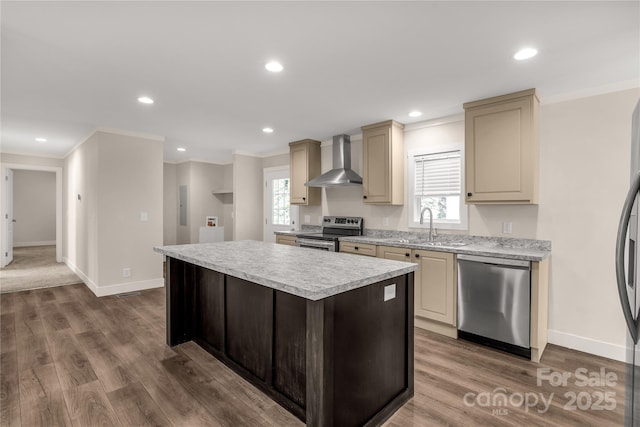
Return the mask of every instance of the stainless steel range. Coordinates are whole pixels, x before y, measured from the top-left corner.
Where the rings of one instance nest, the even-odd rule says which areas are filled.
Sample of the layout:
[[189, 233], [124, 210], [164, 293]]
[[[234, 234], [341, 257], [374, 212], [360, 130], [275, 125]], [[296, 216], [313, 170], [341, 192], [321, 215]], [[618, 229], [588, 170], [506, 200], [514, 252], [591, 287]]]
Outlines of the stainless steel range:
[[318, 233], [306, 233], [297, 235], [297, 246], [335, 252], [339, 251], [339, 237], [348, 236], [359, 236], [363, 234], [363, 218], [359, 217], [325, 216], [322, 223], [322, 231]]

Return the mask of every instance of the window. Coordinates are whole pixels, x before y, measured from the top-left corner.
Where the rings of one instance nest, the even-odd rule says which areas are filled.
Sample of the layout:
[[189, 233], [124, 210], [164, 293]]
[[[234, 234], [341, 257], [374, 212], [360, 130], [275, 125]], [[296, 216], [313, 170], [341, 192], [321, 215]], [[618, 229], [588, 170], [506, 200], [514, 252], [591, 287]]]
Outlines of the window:
[[290, 182], [289, 178], [278, 178], [272, 180], [272, 225], [291, 225], [290, 210]]
[[425, 151], [411, 153], [409, 157], [410, 162], [410, 202], [409, 227], [428, 227], [429, 212], [425, 212], [424, 225], [420, 225], [420, 214], [425, 207], [430, 208], [433, 213], [433, 219], [434, 227], [449, 229], [467, 229], [467, 209], [462, 198], [462, 147], [455, 146], [445, 149]]

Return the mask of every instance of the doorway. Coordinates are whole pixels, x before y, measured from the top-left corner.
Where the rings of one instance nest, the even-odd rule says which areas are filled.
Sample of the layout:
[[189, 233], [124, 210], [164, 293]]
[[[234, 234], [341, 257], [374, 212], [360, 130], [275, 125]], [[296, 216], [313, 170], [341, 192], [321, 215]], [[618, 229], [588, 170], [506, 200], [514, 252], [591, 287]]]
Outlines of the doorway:
[[292, 206], [290, 203], [290, 187], [289, 166], [280, 167], [264, 168], [264, 175], [265, 186], [264, 197], [264, 235], [263, 240], [266, 242], [275, 242], [275, 231], [282, 231], [294, 229], [298, 223], [298, 206]]
[[[3, 163], [1, 166], [3, 180], [2, 191], [2, 250], [0, 258], [0, 267], [5, 267], [10, 264], [13, 259], [13, 254], [16, 225], [14, 214], [14, 181], [16, 172], [27, 171], [54, 172], [55, 176], [55, 259], [57, 263], [63, 262], [62, 249], [62, 168], [58, 167]], [[48, 240], [40, 243], [52, 243]]]

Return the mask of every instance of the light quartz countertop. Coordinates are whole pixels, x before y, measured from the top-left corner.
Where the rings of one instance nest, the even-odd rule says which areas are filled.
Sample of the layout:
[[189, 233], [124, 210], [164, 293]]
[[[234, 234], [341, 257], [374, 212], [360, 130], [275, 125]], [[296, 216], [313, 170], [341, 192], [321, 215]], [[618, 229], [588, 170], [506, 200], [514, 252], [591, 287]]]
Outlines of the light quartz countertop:
[[418, 269], [416, 264], [348, 254], [322, 251], [313, 249], [247, 240], [210, 243], [154, 247], [154, 250], [167, 256], [262, 285], [311, 300], [318, 300], [372, 284], [380, 281], [409, 273]]
[[540, 261], [550, 256], [551, 251], [537, 245], [525, 244], [530, 241], [523, 239], [522, 240], [514, 239], [468, 240], [464, 246], [453, 245], [450, 241], [436, 241], [435, 245], [419, 242], [401, 241], [405, 239], [365, 236], [355, 236], [353, 237], [341, 237], [339, 242], [352, 242], [405, 248], [412, 249], [436, 251], [470, 255], [494, 257], [530, 261]]

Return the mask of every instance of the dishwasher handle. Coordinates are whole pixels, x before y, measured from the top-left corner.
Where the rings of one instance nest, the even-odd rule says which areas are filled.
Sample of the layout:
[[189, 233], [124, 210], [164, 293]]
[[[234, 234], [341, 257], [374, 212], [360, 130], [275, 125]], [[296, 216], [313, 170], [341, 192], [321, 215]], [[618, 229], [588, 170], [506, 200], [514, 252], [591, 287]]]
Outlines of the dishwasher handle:
[[489, 257], [485, 256], [469, 255], [461, 254], [457, 256], [458, 261], [459, 260], [475, 262], [487, 264], [511, 267], [525, 269], [530, 269], [531, 265], [530, 261], [503, 258]]

